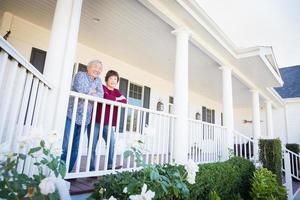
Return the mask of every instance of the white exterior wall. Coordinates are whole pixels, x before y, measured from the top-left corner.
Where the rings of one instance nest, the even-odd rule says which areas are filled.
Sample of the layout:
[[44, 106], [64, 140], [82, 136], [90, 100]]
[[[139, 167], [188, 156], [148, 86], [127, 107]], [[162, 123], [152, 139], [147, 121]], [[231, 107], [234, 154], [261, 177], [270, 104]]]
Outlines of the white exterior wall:
[[288, 143], [296, 143], [300, 144], [300, 101], [296, 101], [298, 102], [287, 102], [286, 105], [286, 112], [287, 130], [287, 134], [288, 132], [287, 139]]
[[[251, 107], [247, 108], [238, 108], [234, 109], [234, 126], [235, 130], [239, 132], [248, 136], [249, 137], [253, 137], [252, 128], [252, 123], [245, 123], [244, 120], [251, 121], [252, 121], [252, 112]], [[260, 117], [261, 123], [260, 121], [261, 131], [261, 137], [263, 138], [267, 135], [266, 124], [266, 109], [263, 107], [261, 107], [260, 112]]]
[[[97, 59], [102, 60], [104, 67], [101, 77], [103, 79], [106, 72], [111, 69], [118, 71], [121, 76], [138, 85], [147, 86], [151, 88], [150, 105], [150, 109], [156, 109], [156, 105], [159, 99], [164, 103], [164, 111], [168, 113], [168, 106], [169, 96], [173, 96], [173, 83], [141, 69], [104, 53], [79, 43], [78, 42], [76, 57], [76, 61], [86, 65], [90, 60]], [[9, 41], [25, 58], [30, 59], [31, 51], [32, 47], [38, 48], [43, 50], [47, 50], [49, 41], [50, 31], [44, 28], [31, 23], [30, 22], [16, 16], [13, 17], [10, 29], [12, 33], [9, 38]], [[215, 109], [215, 118], [216, 124], [221, 124], [222, 104], [200, 95], [193, 91], [190, 91], [189, 96], [189, 117], [194, 119], [196, 111], [202, 113], [202, 106], [205, 106], [210, 109]]]
[[282, 143], [286, 143], [287, 141], [287, 131], [286, 122], [285, 111], [284, 107], [279, 108], [273, 109], [273, 121], [274, 131], [274, 135], [275, 139], [277, 137], [281, 139]]

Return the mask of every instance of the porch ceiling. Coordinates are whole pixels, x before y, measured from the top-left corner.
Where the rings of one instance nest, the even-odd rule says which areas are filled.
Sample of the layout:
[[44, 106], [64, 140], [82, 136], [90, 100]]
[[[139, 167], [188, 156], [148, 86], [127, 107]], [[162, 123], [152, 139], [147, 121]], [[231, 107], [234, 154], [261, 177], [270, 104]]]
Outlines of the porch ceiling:
[[[172, 28], [162, 20], [137, 1], [133, 0], [120, 1], [118, 0], [103, 0], [99, 1], [91, 0], [85, 0], [83, 3], [82, 13], [79, 36], [79, 42], [107, 54], [161, 77], [169, 81], [173, 81], [173, 74], [175, 55], [175, 36], [171, 34]], [[190, 88], [194, 91], [204, 96], [220, 102], [222, 101], [222, 82], [221, 71], [218, 64], [206, 54], [190, 42], [189, 49], [189, 72]], [[0, 11], [1, 16], [4, 11], [8, 11], [37, 25], [50, 29], [52, 22], [56, 1], [54, 0], [0, 0]], [[247, 88], [238, 80], [233, 77], [234, 101], [235, 106], [248, 106], [251, 98]], [[100, 20], [95, 23], [95, 18]]]

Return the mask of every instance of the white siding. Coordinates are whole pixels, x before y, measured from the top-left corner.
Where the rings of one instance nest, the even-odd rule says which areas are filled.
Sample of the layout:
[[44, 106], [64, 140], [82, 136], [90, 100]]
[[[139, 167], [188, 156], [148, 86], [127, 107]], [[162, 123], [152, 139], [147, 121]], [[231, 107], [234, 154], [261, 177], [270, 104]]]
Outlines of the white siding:
[[286, 113], [287, 123], [288, 139], [288, 143], [300, 143], [300, 102], [295, 102], [291, 103], [286, 103]]

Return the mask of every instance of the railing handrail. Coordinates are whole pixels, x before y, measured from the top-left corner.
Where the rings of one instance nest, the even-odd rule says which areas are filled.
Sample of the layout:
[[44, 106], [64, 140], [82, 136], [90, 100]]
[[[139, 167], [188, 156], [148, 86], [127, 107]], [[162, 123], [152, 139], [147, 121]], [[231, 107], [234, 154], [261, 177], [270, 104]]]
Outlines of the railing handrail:
[[148, 112], [156, 114], [165, 116], [170, 117], [176, 118], [176, 115], [171, 114], [162, 112], [140, 107], [131, 105], [109, 100], [102, 98], [97, 97], [85, 94], [76, 92], [74, 91], [70, 91], [70, 96], [77, 97], [85, 99], [92, 101], [95, 101], [99, 103], [104, 103], [115, 106], [125, 107], [137, 110]]
[[205, 122], [201, 120], [197, 120], [189, 118], [188, 121], [190, 121], [194, 123], [203, 124], [213, 126], [218, 128], [227, 129], [227, 128], [228, 127], [224, 126], [219, 125], [206, 122]]
[[283, 151], [285, 151], [296, 156], [300, 157], [299, 154], [296, 153], [291, 151], [285, 147], [284, 146]]
[[253, 141], [253, 139], [252, 139], [247, 136], [246, 136], [243, 134], [235, 130], [233, 131], [234, 133], [235, 134], [245, 138], [246, 139], [251, 141], [252, 143]]
[[5, 51], [8, 55], [15, 59], [15, 60], [29, 71], [36, 77], [45, 84], [46, 84], [49, 89], [53, 88], [52, 84], [50, 84], [50, 82], [46, 80], [43, 74], [42, 74], [29, 62], [10, 44], [2, 37], [0, 35], [0, 50], [1, 50]]

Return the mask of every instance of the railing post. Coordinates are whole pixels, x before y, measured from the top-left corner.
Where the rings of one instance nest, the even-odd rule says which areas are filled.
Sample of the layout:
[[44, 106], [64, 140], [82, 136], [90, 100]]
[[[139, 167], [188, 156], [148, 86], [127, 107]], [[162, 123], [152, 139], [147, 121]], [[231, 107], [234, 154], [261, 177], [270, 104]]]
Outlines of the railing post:
[[285, 174], [285, 181], [286, 179], [285, 185], [287, 189], [288, 193], [288, 200], [293, 200], [293, 193], [292, 178], [291, 173], [290, 158], [289, 153], [284, 150], [284, 158]]
[[250, 90], [252, 94], [252, 124], [253, 128], [252, 128], [254, 139], [254, 157], [255, 161], [258, 161], [259, 152], [258, 141], [261, 135], [260, 117], [260, 111], [259, 96], [259, 92], [256, 90]]

